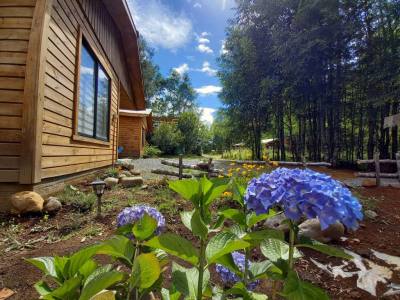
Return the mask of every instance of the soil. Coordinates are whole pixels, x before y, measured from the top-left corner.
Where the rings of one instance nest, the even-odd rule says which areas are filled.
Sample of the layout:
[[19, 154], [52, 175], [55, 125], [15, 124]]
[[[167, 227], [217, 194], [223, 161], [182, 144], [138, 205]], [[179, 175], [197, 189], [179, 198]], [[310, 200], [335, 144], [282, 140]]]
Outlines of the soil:
[[[94, 242], [103, 240], [112, 235], [115, 228], [115, 217], [123, 207], [136, 203], [145, 202], [155, 206], [165, 205], [163, 213], [167, 218], [168, 230], [192, 239], [188, 231], [180, 222], [179, 212], [188, 208], [188, 204], [166, 192], [168, 188], [152, 181], [147, 189], [143, 190], [139, 189], [131, 190], [114, 189], [106, 193], [103, 200], [105, 217], [101, 219], [94, 219], [95, 212], [86, 212], [80, 213], [65, 205], [56, 215], [47, 217], [41, 215], [27, 216], [20, 218], [8, 216], [2, 216], [0, 220], [0, 290], [4, 287], [12, 290], [16, 293], [10, 299], [36, 299], [37, 295], [33, 287], [34, 283], [41, 279], [41, 273], [23, 260], [26, 258], [68, 254]], [[391, 281], [400, 285], [400, 272], [371, 255], [371, 249], [391, 255], [400, 256], [400, 190], [389, 188], [357, 188], [354, 192], [362, 201], [364, 206], [375, 211], [379, 216], [373, 220], [365, 219], [357, 231], [347, 233], [345, 241], [338, 242], [337, 246], [348, 249], [381, 265], [390, 267], [394, 273]], [[387, 290], [387, 286], [378, 283], [377, 298], [358, 288], [356, 275], [349, 278], [333, 277], [310, 262], [310, 257], [324, 264], [340, 264], [341, 260], [319, 254], [311, 250], [306, 250], [303, 258], [297, 261], [296, 268], [302, 278], [318, 285], [328, 291], [329, 296], [333, 299], [379, 299]], [[332, 170], [324, 169], [319, 171], [329, 172], [333, 177], [341, 180], [353, 178], [354, 171], [346, 170]], [[270, 284], [266, 282], [261, 285], [260, 292], [268, 293]], [[387, 299], [400, 299], [400, 295], [384, 298]], [[216, 274], [212, 271], [212, 278], [216, 278]], [[81, 189], [88, 189], [85, 187], [77, 187]], [[167, 283], [170, 276], [167, 274]]]

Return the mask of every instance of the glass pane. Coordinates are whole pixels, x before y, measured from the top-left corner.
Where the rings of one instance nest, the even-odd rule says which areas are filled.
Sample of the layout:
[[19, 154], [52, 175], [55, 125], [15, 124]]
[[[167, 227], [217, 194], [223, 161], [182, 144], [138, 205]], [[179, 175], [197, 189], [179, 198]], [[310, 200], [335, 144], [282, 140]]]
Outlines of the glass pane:
[[78, 132], [81, 134], [92, 136], [94, 135], [94, 117], [95, 95], [95, 61], [86, 48], [82, 46], [81, 60], [80, 71], [80, 88], [79, 101], [78, 124]]
[[98, 74], [98, 87], [97, 110], [96, 134], [96, 137], [101, 139], [108, 140], [109, 115], [109, 104], [110, 94], [109, 96], [110, 88], [110, 80], [104, 71], [102, 67], [99, 67]]

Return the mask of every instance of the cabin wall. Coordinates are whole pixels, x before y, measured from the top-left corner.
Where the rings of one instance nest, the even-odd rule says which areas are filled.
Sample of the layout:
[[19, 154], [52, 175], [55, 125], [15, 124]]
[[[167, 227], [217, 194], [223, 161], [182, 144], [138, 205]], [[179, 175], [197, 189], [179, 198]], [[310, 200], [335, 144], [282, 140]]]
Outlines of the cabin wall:
[[[41, 172], [42, 179], [55, 177], [93, 169], [111, 165], [116, 158], [117, 136], [118, 125], [117, 121], [119, 101], [119, 78], [117, 74], [121, 71], [122, 57], [115, 52], [122, 48], [119, 38], [119, 34], [113, 21], [106, 11], [98, 10], [99, 6], [93, 4], [101, 1], [84, 1], [54, 0], [53, 8], [51, 16], [46, 57], [46, 62], [43, 121]], [[105, 144], [79, 141], [73, 138], [74, 134], [74, 115], [76, 108], [74, 100], [78, 69], [77, 61], [79, 42], [79, 34], [80, 30], [111, 78], [110, 142]]]
[[145, 141], [143, 141], [142, 137], [143, 127], [147, 128], [146, 127], [146, 118], [144, 117], [120, 116], [119, 135], [119, 146], [122, 146], [125, 150], [118, 156], [123, 157], [141, 157], [143, 154], [144, 145]]

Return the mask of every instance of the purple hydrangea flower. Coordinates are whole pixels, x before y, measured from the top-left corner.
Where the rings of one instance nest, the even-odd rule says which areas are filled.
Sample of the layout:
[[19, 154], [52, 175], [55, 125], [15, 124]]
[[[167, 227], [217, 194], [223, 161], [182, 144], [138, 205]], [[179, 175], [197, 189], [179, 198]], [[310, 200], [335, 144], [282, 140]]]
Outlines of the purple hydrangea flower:
[[[242, 280], [239, 276], [225, 267], [219, 264], [216, 264], [216, 270], [219, 275], [224, 283], [227, 284], [233, 285], [238, 282]], [[242, 272], [244, 272], [245, 266], [245, 255], [239, 252], [235, 252], [237, 251], [231, 253], [235, 264], [239, 269]], [[248, 284], [247, 288], [250, 290], [254, 290], [257, 286], [259, 284], [259, 280], [256, 281]], [[251, 263], [249, 260], [249, 265], [250, 267]]]
[[118, 214], [117, 219], [117, 227], [123, 226], [128, 224], [132, 224], [141, 219], [144, 215], [146, 213], [157, 221], [157, 226], [155, 234], [160, 234], [163, 230], [165, 226], [165, 219], [163, 215], [156, 209], [152, 207], [145, 205], [135, 205], [135, 206], [124, 208], [121, 213]]
[[245, 197], [245, 202], [248, 208], [254, 210], [257, 214], [266, 213], [271, 208], [277, 206], [283, 209], [286, 217], [294, 221], [298, 221], [303, 216], [310, 218], [318, 218], [323, 230], [327, 228], [338, 221], [345, 225], [348, 228], [355, 230], [358, 226], [358, 221], [362, 219], [362, 207], [358, 201], [351, 193], [349, 189], [345, 187], [339, 182], [333, 179], [328, 175], [316, 172], [309, 169], [295, 169], [279, 168], [268, 174], [263, 174], [258, 178], [252, 179], [248, 185]]

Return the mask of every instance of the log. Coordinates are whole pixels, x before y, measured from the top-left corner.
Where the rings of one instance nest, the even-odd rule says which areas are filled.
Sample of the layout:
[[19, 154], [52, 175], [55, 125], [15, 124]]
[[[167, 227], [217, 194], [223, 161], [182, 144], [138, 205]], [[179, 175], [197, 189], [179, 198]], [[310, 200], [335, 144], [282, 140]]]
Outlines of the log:
[[[165, 160], [161, 160], [161, 164], [174, 167], [179, 168], [179, 163], [177, 162]], [[204, 169], [196, 165], [191, 165], [183, 163], [182, 164], [182, 168], [185, 169], [202, 170]]]
[[268, 163], [265, 161], [257, 161], [241, 160], [225, 160], [225, 161], [238, 164], [246, 164], [265, 165]]
[[[391, 164], [396, 163], [396, 160], [386, 159], [380, 159], [379, 162], [381, 164]], [[357, 160], [357, 164], [374, 164], [375, 162], [375, 160]]]
[[376, 185], [379, 187], [381, 184], [381, 174], [380, 169], [379, 154], [380, 156], [379, 152], [375, 152], [374, 155], [375, 168], [376, 180]]
[[[374, 172], [359, 172], [358, 174], [357, 172], [357, 177], [375, 178], [376, 178], [376, 173]], [[398, 174], [396, 173], [380, 173], [380, 177], [383, 178], [398, 178]]]
[[275, 162], [280, 166], [316, 166], [327, 167], [331, 167], [332, 165], [331, 163], [323, 162], [294, 162], [280, 161]]
[[[152, 168], [151, 173], [162, 175], [172, 176], [177, 177], [179, 178], [180, 176], [179, 172], [172, 171], [161, 169], [153, 169]], [[182, 178], [192, 178], [192, 175], [187, 173], [182, 173]]]

